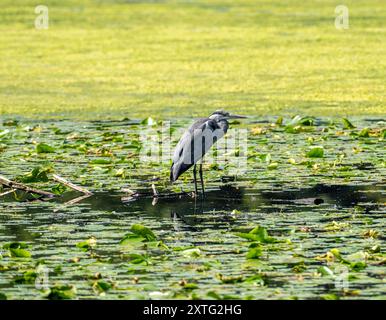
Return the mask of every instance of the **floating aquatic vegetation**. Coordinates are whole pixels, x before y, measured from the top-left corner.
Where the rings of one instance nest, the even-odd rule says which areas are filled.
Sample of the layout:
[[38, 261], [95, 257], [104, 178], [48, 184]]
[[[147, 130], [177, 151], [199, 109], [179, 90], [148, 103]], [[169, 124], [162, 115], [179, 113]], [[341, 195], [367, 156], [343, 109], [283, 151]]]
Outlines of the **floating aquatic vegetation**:
[[[384, 267], [386, 259], [384, 248], [386, 155], [384, 146], [386, 129], [382, 120], [350, 119], [351, 125], [339, 119], [333, 121], [301, 116], [293, 118], [264, 119], [257, 123], [239, 125], [248, 128], [247, 171], [240, 175], [230, 174], [231, 164], [207, 163], [205, 174], [207, 189], [205, 201], [190, 196], [193, 186], [188, 173], [172, 187], [167, 180], [170, 163], [158, 161], [141, 162], [139, 155], [143, 147], [137, 131], [146, 128], [161, 130], [161, 121], [146, 119], [143, 123], [127, 120], [74, 123], [67, 121], [3, 121], [0, 125], [0, 174], [30, 186], [54, 193], [57, 197], [46, 199], [28, 196], [20, 190], [0, 196], [0, 299], [92, 299], [96, 298], [135, 299], [163, 298], [177, 299], [339, 299], [384, 298]], [[78, 192], [51, 178], [56, 173], [77, 185], [92, 191], [93, 195], [79, 197]], [[153, 199], [152, 184], [159, 194], [178, 192], [179, 196]], [[334, 282], [347, 275], [346, 287], [336, 287]], [[180, 130], [188, 121], [181, 121], [172, 126], [170, 132]], [[150, 194], [148, 197], [131, 197], [131, 201], [124, 201], [127, 196], [136, 193]], [[36, 287], [36, 279], [46, 279], [46, 288]]]

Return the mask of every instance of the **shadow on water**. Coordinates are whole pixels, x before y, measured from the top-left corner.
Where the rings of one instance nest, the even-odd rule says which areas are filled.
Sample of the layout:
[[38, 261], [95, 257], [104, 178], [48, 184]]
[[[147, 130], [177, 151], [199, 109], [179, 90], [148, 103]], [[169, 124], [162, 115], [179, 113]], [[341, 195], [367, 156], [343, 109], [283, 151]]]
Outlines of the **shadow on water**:
[[366, 185], [367, 186], [337, 185], [330, 185], [318, 184], [313, 187], [296, 190], [272, 191], [263, 191], [262, 194], [264, 198], [269, 200], [271, 204], [287, 204], [308, 205], [312, 204], [319, 205], [325, 203], [333, 205], [338, 208], [352, 207], [361, 203], [382, 202], [385, 200], [385, 196], [382, 192], [385, 188], [382, 186]]
[[150, 198], [138, 198], [126, 203], [129, 209], [133, 211], [144, 211], [148, 214], [166, 217], [176, 213], [180, 216], [206, 214], [213, 212], [231, 212], [232, 210], [247, 211], [251, 211], [263, 206], [268, 212], [277, 210], [278, 205], [287, 205], [296, 206], [299, 211], [308, 210], [310, 205], [321, 205], [334, 206], [337, 208], [344, 208], [356, 206], [360, 203], [364, 204], [369, 203], [376, 204], [384, 201], [385, 197], [382, 191], [383, 187], [374, 185], [364, 186], [336, 185], [324, 185], [320, 184], [313, 187], [295, 190], [282, 190], [278, 191], [264, 190], [257, 190], [242, 188], [238, 188], [228, 185], [220, 187], [219, 189], [206, 192], [205, 199], [200, 198], [196, 199], [188, 196], [169, 198], [159, 198], [156, 202]]
[[[245, 212], [252, 212], [256, 210], [267, 213], [277, 212], [278, 208], [291, 206], [292, 210], [301, 211], [310, 210], [310, 206], [332, 206], [336, 208], [352, 207], [360, 204], [369, 207], [385, 202], [384, 187], [372, 185], [361, 186], [341, 185], [316, 185], [310, 188], [291, 190], [259, 190], [240, 188], [229, 185], [222, 185], [219, 189], [206, 191], [204, 200], [202, 197], [194, 198], [187, 194], [170, 197], [162, 197], [155, 199], [151, 196], [139, 197], [134, 197], [128, 200], [123, 194], [103, 192], [94, 195], [72, 204], [67, 203], [73, 199], [80, 195], [73, 192], [66, 193], [59, 199], [54, 199], [50, 201], [57, 201], [59, 205], [65, 203], [69, 206], [82, 206], [82, 212], [105, 211], [118, 213], [121, 219], [122, 215], [131, 214], [149, 215], [159, 218], [179, 218], [191, 226], [201, 222], [200, 216], [214, 215], [218, 219], [227, 219], [227, 215], [234, 210]], [[31, 213], [48, 210], [48, 208], [36, 206], [31, 207], [25, 206], [26, 210]], [[16, 200], [10, 195], [1, 199], [8, 203]]]
[[[253, 214], [257, 212], [261, 214], [275, 214], [279, 212], [320, 214], [321, 210], [313, 210], [318, 206], [322, 211], [331, 209], [348, 208], [356, 206], [362, 207], [367, 215], [378, 209], [386, 201], [384, 187], [379, 185], [354, 186], [346, 185], [316, 185], [310, 188], [291, 190], [258, 190], [243, 188], [239, 188], [229, 185], [223, 185], [218, 189], [206, 191], [205, 199], [199, 198], [193, 198], [188, 194], [155, 199], [151, 196], [132, 198], [127, 202], [127, 195], [107, 192], [97, 193], [89, 197], [81, 199], [77, 192], [67, 192], [59, 198], [50, 200], [50, 206], [36, 201], [32, 204], [25, 203], [27, 195], [18, 194], [17, 199], [10, 195], [0, 198], [0, 204], [6, 211], [9, 204], [11, 213], [18, 201], [25, 201], [19, 211], [21, 215], [27, 213], [29, 222], [8, 223], [10, 216], [6, 214], [0, 216], [0, 223], [8, 224], [3, 233], [14, 236], [24, 240], [32, 240], [34, 236], [26, 229], [26, 225], [33, 225], [57, 223], [66, 224], [67, 219], [75, 218], [78, 225], [97, 222], [101, 214], [106, 216], [109, 222], [114, 224], [130, 215], [145, 216], [156, 219], [170, 219], [175, 230], [186, 230], [197, 231], [203, 228], [222, 229], [239, 223], [240, 219], [234, 219], [231, 211], [236, 210], [242, 213]], [[80, 199], [79, 202], [71, 203], [75, 199]], [[75, 216], [71, 213], [74, 209], [77, 212]]]

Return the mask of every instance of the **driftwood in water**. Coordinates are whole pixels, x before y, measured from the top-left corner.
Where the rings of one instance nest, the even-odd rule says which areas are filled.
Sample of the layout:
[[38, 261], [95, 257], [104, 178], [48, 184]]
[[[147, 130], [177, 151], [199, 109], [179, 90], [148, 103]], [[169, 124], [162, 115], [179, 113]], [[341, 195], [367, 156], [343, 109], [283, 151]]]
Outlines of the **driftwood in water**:
[[93, 193], [86, 189], [77, 185], [76, 185], [62, 177], [59, 176], [55, 174], [52, 176], [54, 180], [76, 191], [78, 191], [85, 194], [86, 195], [92, 195]]
[[[44, 198], [54, 198], [55, 196], [53, 193], [34, 188], [27, 186], [24, 184], [10, 180], [5, 177], [0, 175], [0, 184], [11, 190], [6, 190], [2, 193], [0, 193], [0, 196], [4, 196], [15, 191], [19, 190], [27, 193], [34, 194], [41, 196], [39, 199], [44, 201]], [[58, 182], [72, 189], [85, 194], [82, 197], [74, 199], [72, 203], [76, 203], [82, 200], [85, 196], [89, 196], [94, 194], [88, 190], [84, 188], [74, 184], [66, 179], [54, 174], [52, 177], [54, 181]], [[71, 201], [68, 203], [71, 204]]]
[[80, 202], [90, 197], [91, 196], [93, 195], [91, 194], [86, 194], [84, 195], [71, 200], [64, 203], [64, 205], [72, 205]]
[[16, 191], [16, 189], [12, 189], [8, 190], [4, 192], [0, 193], [0, 197], [7, 195]]
[[41, 190], [34, 188], [29, 187], [21, 183], [16, 182], [8, 179], [2, 176], [0, 176], [0, 184], [8, 188], [13, 189], [20, 190], [29, 193], [36, 194], [47, 197], [54, 197], [56, 196], [52, 193]]

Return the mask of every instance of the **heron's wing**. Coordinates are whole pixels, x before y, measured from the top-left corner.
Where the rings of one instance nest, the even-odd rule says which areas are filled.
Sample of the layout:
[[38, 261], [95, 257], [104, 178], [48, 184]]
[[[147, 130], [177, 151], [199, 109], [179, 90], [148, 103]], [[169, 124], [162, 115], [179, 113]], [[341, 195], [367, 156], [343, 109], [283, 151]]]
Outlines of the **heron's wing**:
[[182, 136], [176, 147], [173, 158], [173, 164], [171, 170], [171, 180], [175, 181], [181, 174], [187, 170], [200, 159], [204, 156], [204, 155], [215, 142], [224, 135], [224, 131], [219, 127], [215, 121], [207, 118], [197, 120]]
[[173, 157], [172, 159], [174, 163], [178, 162], [184, 150], [189, 144], [190, 146], [194, 137], [193, 135], [196, 130], [201, 130], [205, 127], [205, 123], [210, 119], [206, 118], [202, 118], [197, 120], [184, 132], [176, 146]]

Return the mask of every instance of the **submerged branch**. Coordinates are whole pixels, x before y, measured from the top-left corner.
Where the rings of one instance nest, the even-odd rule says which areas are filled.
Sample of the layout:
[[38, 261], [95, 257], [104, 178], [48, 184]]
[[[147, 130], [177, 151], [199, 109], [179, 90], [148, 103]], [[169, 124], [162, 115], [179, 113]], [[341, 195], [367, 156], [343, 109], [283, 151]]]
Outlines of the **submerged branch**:
[[93, 195], [91, 194], [85, 194], [85, 195], [78, 197], [69, 201], [63, 204], [66, 205], [72, 205], [80, 202], [90, 197], [91, 196]]
[[13, 181], [10, 180], [2, 176], [0, 176], [0, 184], [9, 188], [12, 189], [20, 190], [25, 192], [30, 193], [36, 194], [48, 197], [54, 197], [56, 196], [52, 193], [41, 190], [34, 188], [29, 187], [21, 183], [20, 183]]

